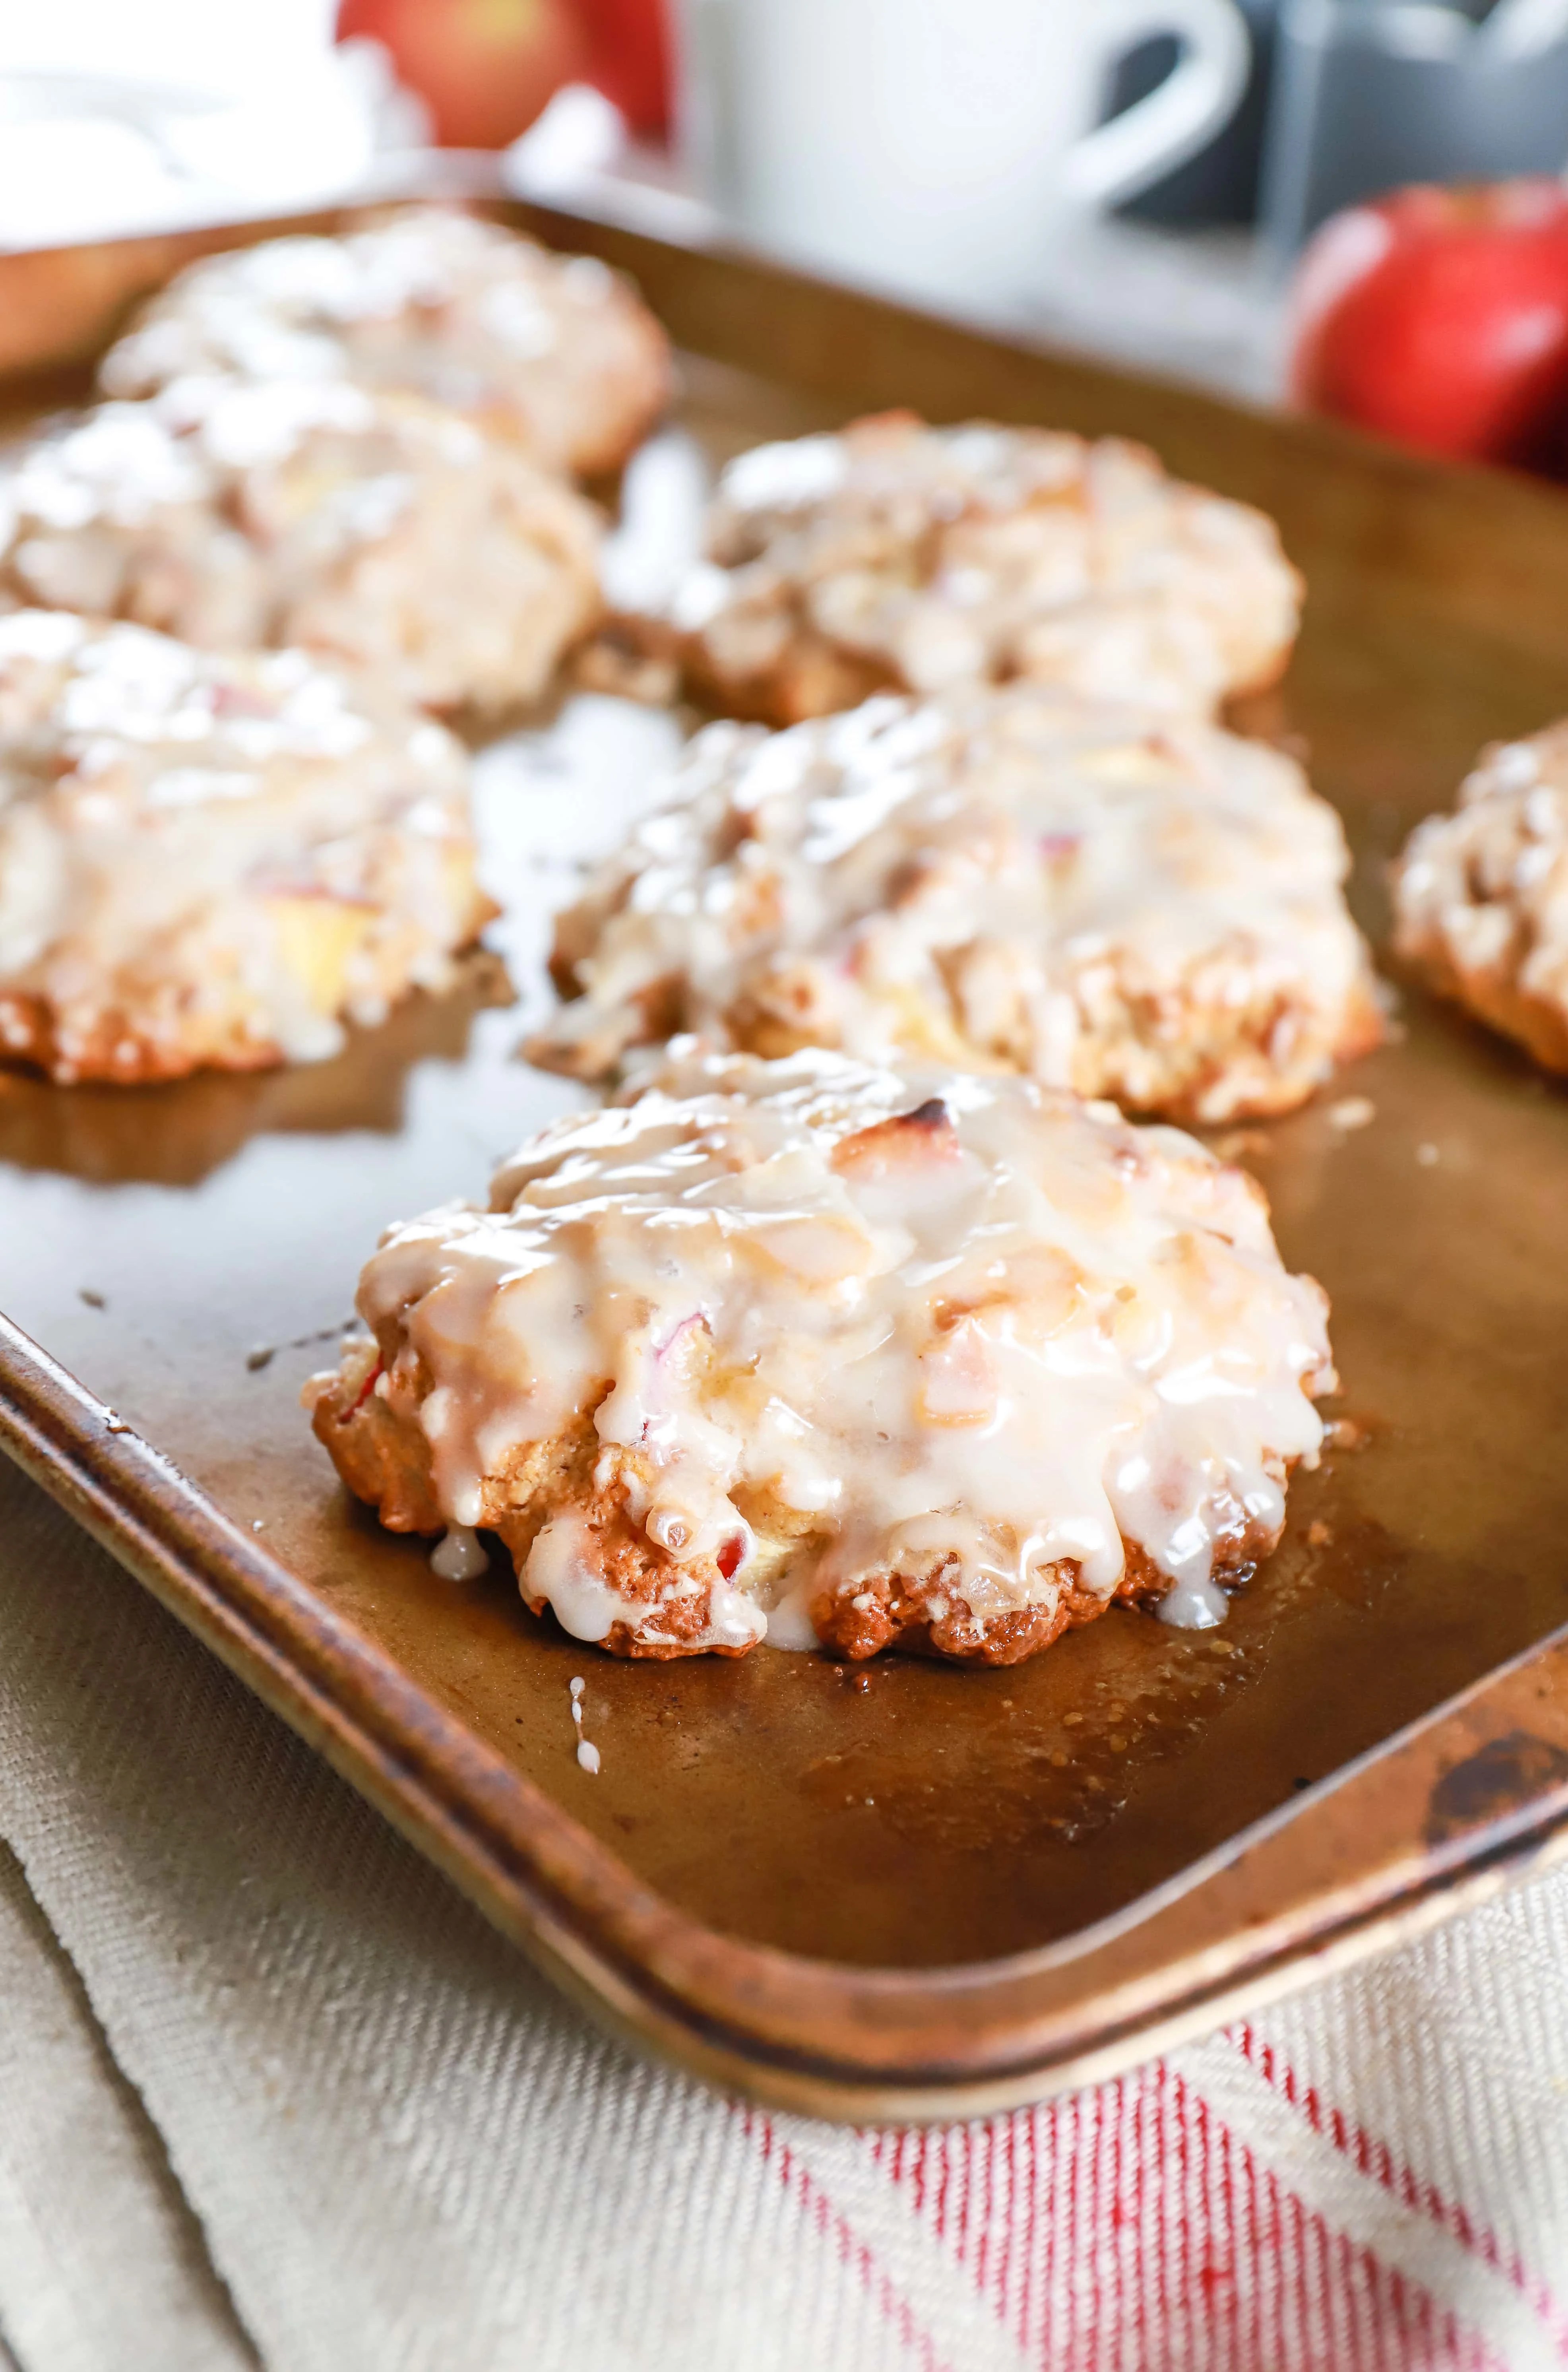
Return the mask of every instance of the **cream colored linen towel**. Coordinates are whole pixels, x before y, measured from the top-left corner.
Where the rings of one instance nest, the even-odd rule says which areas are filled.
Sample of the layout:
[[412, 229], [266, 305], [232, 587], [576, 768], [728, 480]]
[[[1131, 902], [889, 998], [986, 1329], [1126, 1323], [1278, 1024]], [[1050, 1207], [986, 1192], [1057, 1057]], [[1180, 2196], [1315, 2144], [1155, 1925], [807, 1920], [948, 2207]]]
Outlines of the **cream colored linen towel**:
[[0, 1863], [0, 2328], [24, 2372], [173, 2372], [261, 2360], [270, 2372], [981, 2372], [1024, 2366], [1132, 2372], [1329, 2372], [1568, 2363], [1568, 1880], [1542, 1881], [1410, 1949], [1092, 2093], [1006, 2118], [927, 2134], [854, 2133], [746, 2110], [624, 2054], [559, 2002], [448, 1888], [29, 1486], [0, 1461], [0, 1829], [20, 1867]]

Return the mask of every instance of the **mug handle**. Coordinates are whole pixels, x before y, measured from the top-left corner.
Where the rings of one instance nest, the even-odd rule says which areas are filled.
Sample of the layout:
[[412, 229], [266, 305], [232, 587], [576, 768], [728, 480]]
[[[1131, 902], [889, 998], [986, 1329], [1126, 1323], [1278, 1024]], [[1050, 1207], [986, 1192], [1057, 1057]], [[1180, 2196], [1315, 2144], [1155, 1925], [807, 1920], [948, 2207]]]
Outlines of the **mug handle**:
[[1085, 206], [1106, 206], [1135, 194], [1194, 155], [1229, 121], [1246, 88], [1251, 67], [1251, 36], [1233, 0], [1098, 0], [1092, 11], [1094, 40], [1103, 50], [1107, 64], [1141, 41], [1160, 35], [1174, 35], [1184, 42], [1184, 54], [1160, 87], [1115, 118], [1081, 136], [1062, 159], [1061, 186], [1065, 196]]

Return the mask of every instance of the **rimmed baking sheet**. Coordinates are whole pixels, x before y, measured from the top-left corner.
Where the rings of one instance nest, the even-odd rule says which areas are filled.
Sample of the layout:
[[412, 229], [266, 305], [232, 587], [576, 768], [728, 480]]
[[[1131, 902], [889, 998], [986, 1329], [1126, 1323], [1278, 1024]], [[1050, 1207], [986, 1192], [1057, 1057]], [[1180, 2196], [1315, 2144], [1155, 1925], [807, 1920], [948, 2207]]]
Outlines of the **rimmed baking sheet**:
[[[461, 1808], [466, 1738], [490, 1773], [528, 1783], [506, 1814], [520, 1865], [580, 1830], [598, 1845], [593, 1889], [660, 1906], [753, 2006], [757, 2043], [725, 2043], [722, 2072], [776, 2091], [749, 1947], [842, 1967], [889, 1971], [940, 2022], [947, 1979], [1082, 1937], [1273, 1816], [1271, 1870], [1289, 1872], [1290, 1805], [1324, 1818], [1318, 1785], [1568, 1619], [1564, 1214], [1568, 1099], [1482, 1032], [1407, 994], [1401, 1036], [1302, 1115], [1229, 1134], [1270, 1193], [1283, 1254], [1329, 1286], [1351, 1447], [1295, 1485], [1288, 1539], [1215, 1634], [1190, 1634], [1120, 1611], [1022, 1669], [988, 1674], [889, 1657], [858, 1671], [767, 1650], [738, 1662], [616, 1666], [525, 1614], [506, 1570], [455, 1586], [343, 1499], [296, 1408], [303, 1377], [331, 1358], [360, 1262], [386, 1219], [483, 1186], [491, 1160], [580, 1092], [513, 1059], [521, 1022], [494, 960], [479, 959], [458, 998], [412, 1005], [324, 1067], [123, 1093], [0, 1076], [0, 1308], [204, 1496], [299, 1587], [273, 1605], [267, 1693], [307, 1727], [308, 1607], [378, 1649], [402, 1692], [377, 1774], [327, 1722], [339, 1758], [428, 1844], [418, 1807], [398, 1795], [397, 1723], [446, 1741], [438, 1797]], [[605, 226], [552, 217], [546, 232], [637, 266], [691, 353], [678, 420], [633, 472], [625, 567], [657, 570], [690, 527], [705, 470], [730, 449], [888, 401], [889, 377], [927, 409], [1138, 428], [1224, 490], [1273, 495], [1314, 589], [1288, 684], [1243, 721], [1300, 743], [1357, 847], [1356, 905], [1376, 936], [1383, 926], [1381, 866], [1416, 816], [1445, 801], [1480, 742], [1568, 708], [1568, 509], [1551, 493], [1423, 468], [1342, 439], [993, 343], [735, 259], [684, 254]], [[673, 721], [593, 694], [481, 756], [487, 872], [508, 913], [496, 937], [526, 1002], [537, 999], [546, 914], [571, 888], [574, 862], [625, 828], [672, 748]], [[39, 1449], [37, 1365], [16, 1344], [0, 1349], [12, 1444], [246, 1669], [200, 1589], [223, 1590], [223, 1552], [191, 1547], [192, 1507], [179, 1495], [136, 1519], [164, 1535], [157, 1556], [115, 1525], [131, 1484], [113, 1461], [84, 1494], [80, 1413]], [[1553, 1823], [1562, 1774], [1547, 1754], [1448, 1833], [1416, 1896]], [[935, 2089], [969, 2099], [981, 2066], [1028, 2061], [1030, 2021], [1001, 1971]], [[651, 1942], [610, 1982], [598, 1945], [575, 1963], [578, 1981], [641, 2025], [658, 1954]], [[1413, 1775], [1376, 1838], [1348, 1818], [1337, 1879], [1391, 1866], [1420, 1792]], [[815, 2105], [854, 2104], [854, 2043], [824, 2029]], [[1296, 1956], [1344, 1923], [1324, 1879], [1319, 1924], [1276, 1876]], [[1112, 2045], [1106, 2029], [1005, 2079], [1034, 2090]], [[441, 1855], [506, 1924], [537, 1936], [535, 1914], [509, 1911], [448, 1839]], [[567, 1680], [581, 1672], [599, 1775], [577, 1768]], [[1166, 1963], [1165, 2012], [1191, 1994], [1191, 1938]], [[1151, 1977], [1137, 2032], [1157, 2031], [1161, 1986]]]

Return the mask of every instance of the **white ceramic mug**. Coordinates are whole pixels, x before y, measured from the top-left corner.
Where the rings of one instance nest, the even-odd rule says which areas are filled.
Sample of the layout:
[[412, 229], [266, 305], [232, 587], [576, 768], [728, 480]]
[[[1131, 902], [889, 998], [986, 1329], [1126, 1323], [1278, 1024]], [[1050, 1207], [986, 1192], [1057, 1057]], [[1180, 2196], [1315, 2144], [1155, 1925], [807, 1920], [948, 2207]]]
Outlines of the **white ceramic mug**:
[[[1012, 306], [1040, 282], [1053, 222], [1133, 194], [1195, 153], [1229, 119], [1245, 87], [1250, 62], [1249, 32], [1232, 0], [683, 0], [680, 27], [683, 143], [707, 198], [744, 237], [830, 272], [932, 300], [983, 308]], [[1108, 123], [1095, 123], [1115, 60], [1140, 41], [1164, 33], [1181, 41], [1179, 62], [1160, 87]]]

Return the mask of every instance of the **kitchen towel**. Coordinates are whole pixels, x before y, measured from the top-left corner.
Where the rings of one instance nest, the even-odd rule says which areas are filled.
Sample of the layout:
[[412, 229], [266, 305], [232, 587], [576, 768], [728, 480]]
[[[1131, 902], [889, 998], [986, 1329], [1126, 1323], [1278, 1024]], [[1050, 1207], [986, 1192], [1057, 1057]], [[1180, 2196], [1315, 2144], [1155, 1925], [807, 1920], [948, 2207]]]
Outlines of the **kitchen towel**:
[[0, 1461], [0, 1831], [16, 1859], [0, 1862], [0, 2331], [22, 2372], [171, 2372], [260, 2363], [273, 2372], [1381, 2372], [1568, 2364], [1568, 1878], [1546, 1878], [1390, 1956], [1098, 2089], [1005, 2117], [927, 2132], [850, 2131], [741, 2107], [627, 2054], [560, 2001], [449, 1888], [19, 1476]]

